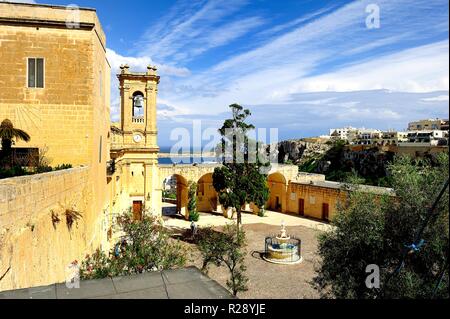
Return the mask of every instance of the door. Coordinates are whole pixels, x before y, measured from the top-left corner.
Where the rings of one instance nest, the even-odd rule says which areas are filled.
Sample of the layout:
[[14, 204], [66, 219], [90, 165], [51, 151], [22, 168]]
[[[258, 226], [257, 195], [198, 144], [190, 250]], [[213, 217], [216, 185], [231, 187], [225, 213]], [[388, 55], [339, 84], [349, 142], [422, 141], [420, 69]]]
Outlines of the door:
[[300, 198], [302, 199], [299, 199], [299, 214], [300, 216], [304, 216], [304, 199]]
[[330, 220], [329, 219], [329, 204], [327, 203], [323, 203], [322, 206], [322, 219], [326, 221]]
[[275, 211], [280, 211], [281, 209], [281, 205], [279, 196], [276, 196], [275, 205]]
[[142, 220], [142, 201], [133, 201], [133, 216], [134, 220]]

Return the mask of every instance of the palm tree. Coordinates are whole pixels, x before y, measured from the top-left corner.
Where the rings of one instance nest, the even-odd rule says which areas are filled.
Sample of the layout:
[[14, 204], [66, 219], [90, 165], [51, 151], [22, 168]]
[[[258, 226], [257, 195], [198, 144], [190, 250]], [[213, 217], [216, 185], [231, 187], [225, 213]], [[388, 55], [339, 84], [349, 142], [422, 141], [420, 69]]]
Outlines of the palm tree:
[[10, 156], [11, 156], [13, 140], [14, 138], [28, 142], [30, 138], [29, 134], [22, 130], [14, 127], [12, 123], [9, 119], [6, 119], [1, 122], [0, 127], [0, 136], [2, 148], [0, 159], [5, 159], [5, 164]]

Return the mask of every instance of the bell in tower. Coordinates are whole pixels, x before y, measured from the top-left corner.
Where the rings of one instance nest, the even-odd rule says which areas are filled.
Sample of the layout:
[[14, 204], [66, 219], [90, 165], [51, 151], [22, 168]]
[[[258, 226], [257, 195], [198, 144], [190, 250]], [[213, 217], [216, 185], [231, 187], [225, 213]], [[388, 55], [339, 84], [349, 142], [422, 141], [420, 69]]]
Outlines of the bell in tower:
[[138, 91], [133, 94], [133, 118], [143, 118], [144, 116], [144, 97], [142, 93]]

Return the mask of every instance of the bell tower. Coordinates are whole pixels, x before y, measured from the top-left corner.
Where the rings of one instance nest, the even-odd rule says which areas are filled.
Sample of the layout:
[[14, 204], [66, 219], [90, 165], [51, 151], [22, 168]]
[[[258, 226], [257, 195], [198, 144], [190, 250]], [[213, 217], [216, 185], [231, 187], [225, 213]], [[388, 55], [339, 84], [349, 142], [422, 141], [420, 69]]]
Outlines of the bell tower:
[[121, 106], [121, 129], [124, 135], [124, 145], [133, 148], [158, 148], [157, 141], [156, 110], [156, 104], [157, 88], [160, 78], [157, 74], [155, 66], [147, 66], [147, 72], [144, 73], [130, 72], [128, 64], [120, 66], [121, 72], [118, 76], [120, 86]]
[[121, 65], [121, 71], [118, 75], [121, 104], [121, 121], [120, 125], [121, 139], [120, 147], [116, 149], [117, 163], [122, 173], [121, 180], [122, 189], [129, 198], [127, 207], [132, 207], [136, 220], [145, 211], [159, 212], [161, 201], [161, 187], [159, 183], [158, 155], [159, 149], [157, 142], [156, 107], [157, 89], [160, 79], [154, 66], [148, 66], [146, 72], [130, 72], [129, 65]]

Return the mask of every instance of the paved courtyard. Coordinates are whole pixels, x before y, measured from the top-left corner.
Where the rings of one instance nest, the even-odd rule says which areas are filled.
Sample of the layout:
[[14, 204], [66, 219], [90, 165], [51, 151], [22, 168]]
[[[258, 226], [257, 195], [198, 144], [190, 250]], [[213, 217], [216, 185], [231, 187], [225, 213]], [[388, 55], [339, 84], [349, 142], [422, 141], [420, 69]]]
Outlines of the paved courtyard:
[[[284, 220], [286, 226], [302, 226], [317, 230], [324, 230], [329, 229], [330, 226], [326, 223], [307, 218], [303, 218], [293, 214], [284, 214], [277, 212], [267, 210], [264, 217], [249, 213], [242, 213], [242, 224], [254, 224], [263, 223], [263, 224], [280, 226]], [[165, 225], [169, 227], [189, 228], [191, 223], [181, 218], [175, 218], [175, 209], [173, 204], [163, 203], [163, 207], [167, 212], [164, 217]], [[196, 223], [199, 227], [210, 226], [222, 226], [232, 221], [226, 218], [221, 215], [208, 213], [200, 213], [201, 217], [199, 221]]]
[[204, 275], [195, 266], [181, 269], [147, 273], [123, 277], [99, 279], [80, 282], [80, 288], [67, 288], [65, 284], [55, 284], [43, 287], [38, 287], [4, 292], [0, 292], [0, 299], [227, 299], [232, 298], [228, 291], [216, 282]]
[[[260, 299], [275, 298], [290, 299], [319, 298], [318, 292], [312, 287], [311, 282], [315, 275], [315, 270], [320, 260], [316, 252], [318, 243], [317, 236], [323, 231], [329, 228], [327, 224], [295, 216], [272, 212], [268, 212], [266, 217], [260, 217], [255, 215], [243, 214], [243, 222], [248, 245], [245, 262], [247, 267], [246, 274], [249, 278], [248, 291], [238, 295], [239, 298], [256, 298]], [[285, 222], [288, 235], [294, 236], [301, 239], [302, 243], [301, 251], [303, 259], [302, 263], [294, 265], [282, 265], [269, 263], [261, 258], [261, 254], [264, 250], [264, 240], [266, 236], [279, 234], [281, 221]], [[229, 275], [228, 270], [224, 267], [211, 266], [208, 276], [215, 280], [225, 287]], [[198, 223], [199, 227], [210, 225], [220, 226], [230, 221], [221, 216], [213, 216], [209, 214], [202, 214]], [[194, 244], [187, 244], [191, 252], [190, 264], [201, 268], [202, 264], [201, 255]], [[188, 228], [190, 223], [184, 220], [169, 218], [165, 223], [177, 228]]]

